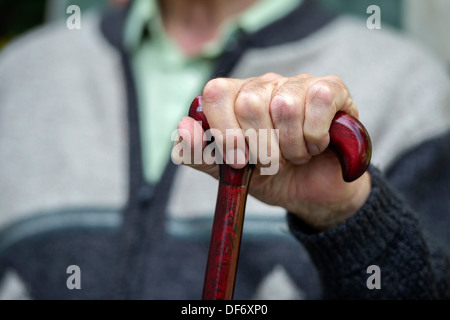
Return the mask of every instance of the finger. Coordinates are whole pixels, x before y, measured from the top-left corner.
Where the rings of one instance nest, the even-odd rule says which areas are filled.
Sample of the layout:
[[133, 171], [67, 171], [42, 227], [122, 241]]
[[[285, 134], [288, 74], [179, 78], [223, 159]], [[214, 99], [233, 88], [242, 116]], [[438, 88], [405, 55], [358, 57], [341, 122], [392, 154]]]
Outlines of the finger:
[[241, 87], [236, 98], [235, 109], [236, 117], [241, 127], [244, 131], [249, 151], [251, 161], [258, 167], [263, 167], [275, 161], [279, 163], [279, 151], [278, 136], [274, 133], [274, 129], [269, 110], [273, 91], [281, 77], [275, 74], [267, 74], [257, 78], [252, 78], [246, 81]]
[[358, 110], [354, 101], [347, 87], [344, 83], [342, 79], [338, 77], [333, 75], [323, 77], [324, 81], [325, 80], [334, 88], [335, 96], [335, 101], [336, 111], [343, 111], [357, 118], [358, 118]]
[[274, 92], [270, 107], [270, 112], [273, 124], [275, 128], [279, 129], [279, 141], [282, 157], [295, 164], [303, 164], [308, 162], [311, 157], [306, 146], [306, 142], [303, 135], [304, 111], [304, 102], [306, 94], [305, 89], [305, 80], [311, 76], [303, 75], [299, 77], [285, 79], [281, 85]]
[[308, 150], [311, 155], [317, 155], [324, 151], [328, 146], [329, 142], [329, 129], [332, 121], [337, 111], [342, 110], [353, 114], [357, 113], [355, 105], [348, 90], [342, 82], [333, 77], [328, 77], [316, 81], [309, 86], [305, 100], [305, 116], [303, 128], [303, 132]]
[[236, 117], [234, 109], [235, 102], [241, 85], [244, 81], [237, 79], [216, 78], [208, 82], [203, 91], [203, 110], [211, 128], [217, 129], [213, 133], [215, 141], [221, 152], [226, 163], [237, 169], [242, 168], [248, 163], [248, 147], [246, 146], [244, 133]]

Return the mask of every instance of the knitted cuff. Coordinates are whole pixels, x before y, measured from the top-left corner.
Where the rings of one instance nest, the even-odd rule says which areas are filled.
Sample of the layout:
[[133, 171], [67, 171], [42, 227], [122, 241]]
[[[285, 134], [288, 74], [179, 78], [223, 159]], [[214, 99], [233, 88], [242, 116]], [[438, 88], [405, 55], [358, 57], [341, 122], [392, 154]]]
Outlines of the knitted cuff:
[[347, 274], [368, 266], [370, 261], [382, 253], [399, 230], [403, 223], [411, 223], [412, 216], [408, 215], [403, 207], [403, 201], [390, 189], [379, 170], [370, 165], [369, 170], [372, 182], [372, 190], [367, 201], [360, 211], [341, 225], [326, 231], [313, 233], [304, 222], [292, 214], [288, 213], [288, 223], [291, 233], [305, 246], [317, 268], [324, 272], [336, 274]]

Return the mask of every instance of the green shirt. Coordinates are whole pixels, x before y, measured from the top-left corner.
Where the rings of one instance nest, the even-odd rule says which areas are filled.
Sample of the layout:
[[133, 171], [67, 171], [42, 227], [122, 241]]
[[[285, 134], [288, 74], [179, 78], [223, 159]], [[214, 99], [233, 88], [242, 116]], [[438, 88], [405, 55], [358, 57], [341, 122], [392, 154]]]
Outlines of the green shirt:
[[[132, 60], [132, 66], [136, 82], [138, 98], [144, 172], [146, 180], [151, 183], [158, 181], [170, 156], [173, 145], [173, 135], [176, 131], [177, 124], [182, 117], [187, 115], [188, 108], [193, 98], [202, 92], [203, 87], [212, 75], [215, 60], [222, 52], [227, 42], [232, 40], [234, 32], [239, 28], [251, 34], [285, 15], [300, 4], [301, 0], [261, 0], [236, 17], [225, 23], [221, 28], [219, 39], [206, 45], [199, 56], [192, 58], [187, 58], [172, 40], [166, 35], [156, 0], [135, 0], [126, 21], [124, 42]], [[151, 37], [143, 37], [143, 31], [147, 26]]]

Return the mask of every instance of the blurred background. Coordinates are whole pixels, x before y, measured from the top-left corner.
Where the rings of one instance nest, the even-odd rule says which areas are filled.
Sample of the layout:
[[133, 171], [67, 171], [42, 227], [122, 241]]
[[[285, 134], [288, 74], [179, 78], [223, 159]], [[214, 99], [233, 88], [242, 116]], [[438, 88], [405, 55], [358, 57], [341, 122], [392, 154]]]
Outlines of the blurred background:
[[[370, 16], [366, 12], [369, 5], [378, 5], [381, 9], [382, 26], [390, 26], [408, 34], [430, 48], [450, 67], [450, 20], [447, 16], [450, 12], [450, 0], [321, 0], [316, 0], [320, 1], [333, 10], [358, 16], [366, 19]], [[70, 5], [78, 5], [82, 11], [103, 9], [107, 6], [123, 6], [130, 0], [9, 0], [0, 0], [0, 49], [14, 38], [36, 26], [59, 19], [67, 18], [66, 8]]]

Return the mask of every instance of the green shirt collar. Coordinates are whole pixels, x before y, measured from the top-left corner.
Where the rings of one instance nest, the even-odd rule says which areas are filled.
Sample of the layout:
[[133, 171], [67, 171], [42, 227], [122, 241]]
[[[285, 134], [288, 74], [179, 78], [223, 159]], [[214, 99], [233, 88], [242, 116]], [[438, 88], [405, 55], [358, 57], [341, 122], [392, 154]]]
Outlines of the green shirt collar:
[[[249, 33], [253, 33], [284, 16], [300, 4], [304, 0], [260, 0], [240, 15], [232, 20], [225, 23], [221, 30], [222, 34], [221, 40], [207, 45], [204, 50], [203, 55], [207, 57], [211, 57], [216, 55], [221, 52], [226, 42], [235, 30], [239, 28]], [[162, 24], [161, 16], [159, 10], [156, 0], [134, 0], [129, 12], [125, 25], [124, 42], [126, 49], [132, 51], [137, 50], [143, 39], [145, 28], [149, 28], [152, 34], [158, 34], [160, 39], [166, 38]]]

